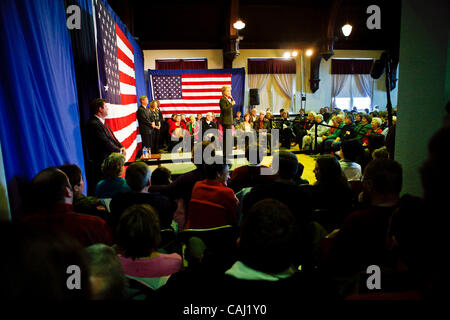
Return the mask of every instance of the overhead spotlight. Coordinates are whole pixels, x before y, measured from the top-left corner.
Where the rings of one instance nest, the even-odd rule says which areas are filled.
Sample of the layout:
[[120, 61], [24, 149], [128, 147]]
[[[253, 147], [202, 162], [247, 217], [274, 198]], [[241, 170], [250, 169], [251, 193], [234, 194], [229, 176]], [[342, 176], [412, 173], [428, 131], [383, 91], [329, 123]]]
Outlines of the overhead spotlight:
[[284, 58], [290, 58], [291, 54], [290, 52], [285, 52], [283, 55]]
[[311, 49], [307, 49], [309, 50], [306, 50], [305, 54], [306, 52], [306, 56], [309, 56], [307, 57], [312, 56], [313, 52], [313, 50]]
[[345, 37], [347, 37], [351, 34], [352, 28], [352, 26], [348, 23], [346, 24], [342, 27], [342, 33], [343, 33]]
[[290, 54], [294, 57], [298, 56], [298, 51], [294, 51]]
[[233, 25], [234, 28], [238, 30], [240, 30], [244, 28], [245, 28], [245, 23], [241, 20], [240, 19], [236, 21]]

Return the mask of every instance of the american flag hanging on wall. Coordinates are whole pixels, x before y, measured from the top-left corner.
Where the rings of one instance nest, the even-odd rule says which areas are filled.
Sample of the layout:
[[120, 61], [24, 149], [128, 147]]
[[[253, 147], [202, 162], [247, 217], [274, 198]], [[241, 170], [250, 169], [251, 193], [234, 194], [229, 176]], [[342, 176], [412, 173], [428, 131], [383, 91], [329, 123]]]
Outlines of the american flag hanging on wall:
[[222, 96], [221, 88], [225, 85], [231, 86], [231, 74], [185, 74], [181, 75], [151, 75], [153, 98], [160, 101], [160, 109], [164, 117], [169, 117], [173, 114], [180, 113], [184, 113], [188, 115], [195, 115], [199, 113], [204, 115], [208, 112], [212, 112], [219, 116], [220, 112], [219, 100]]
[[127, 161], [134, 159], [136, 155], [138, 138], [137, 131], [137, 122], [136, 113], [138, 105], [136, 93], [135, 70], [133, 47], [132, 46], [101, 0], [95, 0], [95, 13], [97, 37], [97, 51], [98, 67], [100, 83], [100, 90], [102, 98], [106, 99], [109, 107], [109, 111], [106, 121], [113, 131], [116, 137], [126, 149]]

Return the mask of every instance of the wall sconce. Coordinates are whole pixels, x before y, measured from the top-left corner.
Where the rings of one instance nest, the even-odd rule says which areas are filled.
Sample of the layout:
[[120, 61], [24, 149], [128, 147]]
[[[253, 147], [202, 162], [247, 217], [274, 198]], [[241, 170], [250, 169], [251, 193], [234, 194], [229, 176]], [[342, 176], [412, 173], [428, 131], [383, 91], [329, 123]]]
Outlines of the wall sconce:
[[243, 30], [241, 29], [245, 28], [245, 24], [242, 20], [238, 19], [233, 25], [234, 28], [238, 30]]
[[352, 26], [348, 23], [346, 23], [342, 28], [342, 33], [343, 33], [345, 37], [347, 37], [351, 34], [352, 30]]

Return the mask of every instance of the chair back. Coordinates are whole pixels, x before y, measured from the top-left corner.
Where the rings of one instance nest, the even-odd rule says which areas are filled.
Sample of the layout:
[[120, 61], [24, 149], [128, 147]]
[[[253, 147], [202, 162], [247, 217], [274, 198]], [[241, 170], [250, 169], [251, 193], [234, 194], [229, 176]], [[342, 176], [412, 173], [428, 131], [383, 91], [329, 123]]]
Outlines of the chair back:
[[191, 199], [188, 206], [186, 221], [184, 228], [187, 229], [208, 229], [222, 226], [235, 223], [234, 217], [230, 215], [229, 211], [224, 207], [218, 204], [204, 200]]

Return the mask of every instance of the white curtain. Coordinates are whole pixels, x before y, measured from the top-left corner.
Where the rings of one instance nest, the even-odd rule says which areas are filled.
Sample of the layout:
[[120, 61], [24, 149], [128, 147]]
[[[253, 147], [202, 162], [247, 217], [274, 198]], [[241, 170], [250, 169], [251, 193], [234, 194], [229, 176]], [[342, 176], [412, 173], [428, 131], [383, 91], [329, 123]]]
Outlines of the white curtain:
[[368, 97], [372, 98], [373, 80], [370, 74], [356, 74], [354, 78], [356, 85], [357, 89], [362, 97]]
[[259, 90], [263, 89], [266, 85], [269, 78], [269, 74], [252, 74], [248, 75], [249, 82], [248, 83], [248, 88], [251, 89], [259, 89]]
[[276, 82], [279, 86], [284, 94], [290, 99], [292, 99], [293, 95], [293, 88], [294, 78], [295, 74], [273, 74], [274, 78]]
[[350, 75], [346, 74], [333, 74], [332, 77], [332, 105], [334, 109], [336, 107], [335, 102], [335, 98], [340, 94], [349, 78], [350, 78]]

